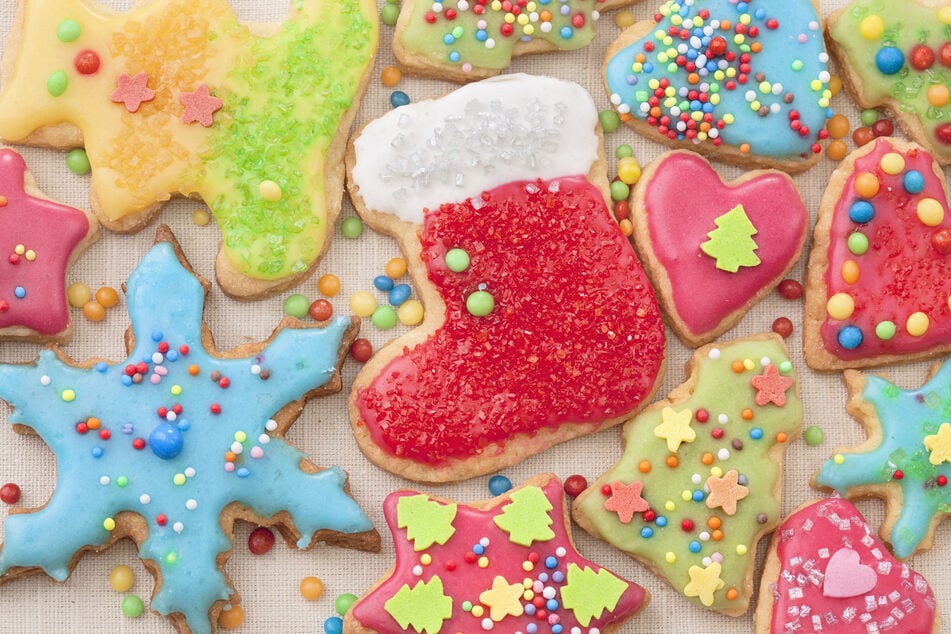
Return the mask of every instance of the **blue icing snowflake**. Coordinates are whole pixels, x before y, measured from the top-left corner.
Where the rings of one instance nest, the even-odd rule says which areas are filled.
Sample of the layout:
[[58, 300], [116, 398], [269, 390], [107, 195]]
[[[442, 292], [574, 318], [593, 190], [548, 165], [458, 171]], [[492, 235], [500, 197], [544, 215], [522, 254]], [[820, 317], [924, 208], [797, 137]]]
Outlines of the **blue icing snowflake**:
[[71, 366], [48, 349], [31, 365], [0, 365], [0, 396], [16, 408], [10, 420], [33, 428], [49, 446], [57, 458], [57, 486], [48, 504], [40, 510], [7, 517], [0, 559], [0, 575], [19, 568], [40, 568], [56, 580], [65, 580], [76, 552], [105, 547], [128, 532], [123, 513], [140, 514], [149, 532], [139, 546], [140, 558], [152, 561], [161, 573], [161, 587], [152, 600], [152, 608], [164, 615], [181, 612], [193, 633], [211, 632], [210, 609], [216, 601], [227, 601], [232, 591], [217, 564], [218, 555], [233, 547], [218, 518], [234, 502], [265, 518], [287, 510], [299, 535], [297, 547], [307, 548], [321, 529], [354, 534], [372, 530], [371, 522], [344, 490], [346, 475], [338, 466], [310, 473], [299, 467], [307, 457], [274, 432], [283, 432], [273, 418], [283, 407], [299, 407], [301, 399], [334, 380], [341, 342], [350, 325], [349, 318], [337, 318], [324, 328], [283, 328], [260, 352], [245, 358], [218, 358], [202, 346], [204, 290], [198, 279], [184, 268], [171, 244], [162, 241], [152, 248], [129, 278], [127, 298], [136, 343], [126, 362], [114, 365], [101, 362], [84, 367]]

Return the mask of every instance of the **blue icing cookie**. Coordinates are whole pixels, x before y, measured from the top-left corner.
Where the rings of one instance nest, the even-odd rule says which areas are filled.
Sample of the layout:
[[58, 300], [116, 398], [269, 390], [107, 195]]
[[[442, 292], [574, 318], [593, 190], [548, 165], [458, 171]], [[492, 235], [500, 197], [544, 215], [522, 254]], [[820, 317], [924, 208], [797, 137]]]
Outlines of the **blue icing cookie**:
[[820, 148], [817, 142], [829, 112], [829, 76], [821, 24], [810, 0], [790, 0], [782, 2], [722, 0], [684, 0], [664, 3], [652, 20], [631, 26], [608, 50], [605, 67], [605, 82], [614, 108], [634, 127], [672, 145], [684, 145], [741, 165], [762, 163], [798, 172], [811, 166]]
[[73, 365], [56, 351], [44, 350], [32, 365], [0, 365], [0, 396], [16, 408], [9, 420], [33, 428], [55, 454], [58, 464], [56, 489], [46, 507], [27, 513], [7, 516], [0, 560], [0, 574], [35, 568], [62, 582], [83, 549], [101, 549], [131, 532], [126, 513], [140, 515], [149, 531], [137, 534], [140, 558], [152, 562], [161, 575], [161, 586], [152, 600], [151, 609], [167, 616], [178, 612], [193, 633], [211, 632], [211, 610], [233, 594], [219, 567], [218, 556], [232, 548], [230, 524], [224, 528], [218, 522], [227, 506], [235, 501], [263, 519], [286, 510], [300, 549], [309, 547], [320, 530], [355, 534], [354, 546], [378, 547], [378, 537], [366, 515], [345, 491], [346, 475], [338, 466], [310, 473], [299, 467], [307, 457], [281, 438], [303, 398], [339, 388], [337, 364], [352, 334], [350, 318], [336, 318], [323, 328], [285, 327], [248, 357], [221, 358], [202, 345], [203, 284], [182, 265], [172, 242], [157, 242], [128, 279], [127, 300], [136, 344], [124, 363]]

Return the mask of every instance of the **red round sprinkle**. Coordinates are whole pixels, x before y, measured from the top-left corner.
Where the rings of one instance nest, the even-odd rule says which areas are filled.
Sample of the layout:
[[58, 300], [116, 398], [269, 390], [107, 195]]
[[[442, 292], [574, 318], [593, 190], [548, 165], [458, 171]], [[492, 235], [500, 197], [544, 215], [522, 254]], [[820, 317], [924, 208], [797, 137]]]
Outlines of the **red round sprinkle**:
[[623, 220], [629, 218], [630, 214], [630, 208], [629, 204], [627, 200], [622, 200], [615, 203], [614, 211], [615, 215], [618, 220]]
[[134, 365], [130, 364], [125, 367], [124, 371], [126, 375], [131, 377], [132, 376], [136, 373], [136, 369]]
[[149, 365], [144, 362], [139, 362], [135, 367], [137, 373], [143, 374], [147, 373], [149, 369]]
[[894, 133], [894, 124], [888, 119], [882, 118], [875, 122], [871, 127], [872, 132], [875, 137], [890, 136]]
[[111, 433], [109, 429], [104, 428], [99, 430], [99, 437], [103, 440], [109, 440], [111, 437]]
[[547, 620], [548, 616], [548, 614], [546, 610], [542, 609], [536, 611], [535, 616], [536, 620]]
[[611, 496], [612, 494], [612, 488], [610, 484], [604, 484], [601, 488], [601, 493], [606, 496]]
[[210, 410], [212, 414], [216, 415], [220, 414], [222, 410], [221, 406], [217, 403], [213, 403], [210, 407]]
[[709, 419], [709, 412], [705, 409], [701, 408], [696, 411], [695, 416], [696, 420], [701, 423], [706, 423]]
[[182, 344], [179, 348], [179, 353], [184, 356], [184, 355], [188, 355], [190, 350], [189, 346], [185, 344]]
[[945, 122], [936, 127], [935, 134], [936, 139], [940, 142], [944, 144], [951, 144], [951, 123]]
[[181, 404], [177, 404], [173, 405], [172, 410], [176, 415], [180, 415], [183, 411], [183, 408]]
[[0, 501], [10, 505], [15, 504], [20, 500], [21, 494], [21, 489], [16, 483], [4, 483], [0, 489]]
[[14, 253], [10, 255], [8, 260], [11, 265], [17, 265], [20, 261], [20, 257], [19, 255]]
[[464, 554], [464, 562], [471, 564], [475, 564], [478, 558], [474, 552], [470, 551]]
[[167, 353], [170, 347], [168, 343], [164, 341], [163, 341], [158, 344], [157, 348], [159, 352], [163, 354]]
[[863, 146], [870, 142], [875, 138], [875, 134], [872, 131], [870, 127], [857, 127], [853, 132], [852, 137], [853, 142], [858, 146]]
[[457, 565], [455, 561], [453, 560], [449, 560], [445, 562], [444, 567], [447, 571], [453, 571], [456, 569]]
[[156, 523], [161, 526], [165, 526], [167, 524], [168, 520], [167, 516], [164, 514], [158, 514], [156, 517]]
[[100, 67], [100, 58], [93, 50], [83, 50], [74, 57], [74, 65], [77, 71], [83, 75], [90, 75], [96, 73]]
[[333, 315], [333, 306], [327, 299], [318, 299], [311, 303], [308, 310], [310, 317], [316, 321], [326, 321]]
[[684, 519], [681, 524], [682, 531], [689, 532], [694, 529], [694, 522], [689, 519]]
[[132, 440], [132, 445], [135, 450], [141, 450], [145, 448], [146, 444], [145, 440], [141, 438], [136, 438]]
[[157, 415], [161, 418], [166, 418], [169, 412], [168, 408], [164, 407], [159, 407], [157, 410]]
[[931, 241], [932, 247], [939, 253], [944, 255], [951, 253], [951, 229], [944, 228], [936, 231], [932, 234]]
[[935, 60], [935, 55], [933, 50], [927, 45], [919, 44], [912, 48], [909, 55], [909, 62], [912, 67], [920, 71], [926, 70], [934, 64]]
[[584, 476], [575, 473], [567, 478], [564, 483], [564, 490], [566, 494], [572, 497], [576, 497], [582, 493], [588, 486], [587, 481]]
[[946, 67], [951, 67], [951, 42], [945, 42], [941, 47], [938, 54], [938, 58], [941, 64]]
[[722, 438], [724, 435], [724, 431], [722, 428], [718, 427], [712, 430], [711, 434], [713, 438], [718, 439]]
[[655, 520], [657, 515], [655, 511], [648, 509], [642, 513], [643, 520], [647, 522], [651, 522]]
[[572, 18], [572, 23], [574, 27], [579, 29], [585, 27], [585, 16], [581, 13], [576, 13]]
[[772, 323], [772, 331], [780, 336], [784, 339], [788, 338], [793, 333], [793, 324], [787, 317], [779, 317]]
[[777, 288], [781, 296], [785, 299], [793, 300], [801, 298], [803, 294], [803, 286], [799, 281], [788, 278], [780, 282]]
[[904, 475], [903, 471], [901, 470], [896, 470], [893, 475], [893, 479], [899, 480], [903, 479]]
[[80, 422], [76, 424], [76, 431], [81, 435], [86, 434], [88, 431], [88, 425], [84, 422]]
[[452, 20], [456, 18], [457, 14], [455, 10], [453, 9], [446, 9], [444, 13], [444, 15], [447, 19], [448, 20]]
[[943, 475], [939, 475], [936, 479], [936, 484], [937, 482], [938, 486], [943, 487], [947, 485], [948, 484], [948, 480], [947, 476]]
[[248, 540], [248, 547], [251, 553], [257, 555], [261, 555], [267, 553], [273, 546], [275, 541], [275, 537], [272, 531], [268, 528], [263, 526], [259, 526], [250, 533]]
[[543, 608], [545, 605], [547, 600], [540, 594], [536, 594], [532, 600], [532, 604], [537, 608]]
[[531, 551], [528, 557], [528, 560], [533, 563], [537, 563], [540, 559], [540, 555], [538, 553], [533, 551], [532, 553]]
[[218, 382], [219, 387], [223, 389], [229, 388], [230, 384], [230, 380], [226, 377], [222, 377]]
[[364, 363], [372, 357], [373, 351], [372, 345], [370, 341], [364, 338], [359, 338], [354, 340], [350, 348], [350, 356], [356, 361], [360, 363]]

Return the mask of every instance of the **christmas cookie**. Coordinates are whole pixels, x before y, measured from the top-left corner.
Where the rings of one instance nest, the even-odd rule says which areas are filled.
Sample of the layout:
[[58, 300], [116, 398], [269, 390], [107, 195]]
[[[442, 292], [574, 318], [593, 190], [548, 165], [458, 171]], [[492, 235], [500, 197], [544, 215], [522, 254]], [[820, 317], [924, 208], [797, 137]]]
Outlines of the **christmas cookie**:
[[773, 536], [760, 587], [756, 619], [756, 632], [760, 634], [785, 634], [789, 632], [834, 632], [838, 634], [866, 634], [870, 632], [898, 631], [910, 634], [927, 634], [939, 631], [940, 622], [933, 591], [925, 578], [894, 558], [885, 546], [875, 538], [873, 530], [858, 510], [848, 501], [838, 497], [806, 503], [787, 517]]
[[281, 25], [246, 25], [239, 22], [227, 0], [153, 0], [116, 14], [81, 0], [21, 1], [13, 29], [4, 49], [0, 111], [0, 136], [7, 141], [58, 148], [85, 146], [92, 169], [92, 207], [102, 224], [112, 231], [131, 232], [145, 227], [173, 194], [201, 198], [210, 206], [224, 239], [216, 263], [217, 280], [228, 295], [253, 299], [299, 283], [314, 266], [326, 246], [341, 205], [347, 133], [367, 81], [377, 46], [377, 8], [373, 0], [301, 0]]
[[595, 26], [601, 12], [635, 4], [639, 0], [561, 0], [553, 5], [550, 0], [489, 2], [482, 0], [404, 0], [401, 5], [393, 42], [393, 49], [400, 66], [414, 74], [458, 82], [474, 81], [498, 74], [506, 68], [513, 58], [526, 54], [574, 50], [590, 44], [595, 35]]
[[800, 433], [803, 413], [797, 380], [780, 337], [769, 334], [698, 348], [687, 368], [688, 381], [623, 426], [624, 457], [578, 497], [571, 511], [582, 528], [642, 562], [696, 605], [733, 616], [745, 613], [753, 590], [753, 573], [758, 540], [777, 526], [781, 518], [782, 464], [786, 448]]
[[933, 369], [928, 381], [920, 388], [908, 390], [900, 388], [884, 377], [846, 370], [844, 377], [850, 393], [846, 408], [864, 427], [868, 440], [858, 447], [837, 449], [833, 457], [824, 462], [813, 483], [824, 489], [836, 491], [851, 498], [867, 496], [881, 497], [887, 502], [887, 517], [880, 531], [882, 538], [890, 543], [898, 559], [908, 558], [916, 552], [930, 548], [937, 525], [951, 512], [951, 423], [945, 422], [951, 418], [951, 364], [947, 361]]
[[66, 270], [98, 236], [98, 224], [92, 214], [48, 200], [38, 189], [21, 156], [13, 150], [0, 147], [0, 250], [6, 260], [0, 267], [0, 339], [63, 343], [70, 338], [71, 323], [66, 296]]
[[739, 322], [747, 310], [778, 284], [799, 258], [808, 227], [808, 211], [792, 179], [779, 171], [752, 171], [726, 184], [702, 157], [692, 152], [676, 150], [663, 155], [646, 167], [634, 193], [631, 206], [634, 218], [634, 236], [637, 247], [672, 329], [688, 345], [694, 347], [710, 342]]
[[909, 137], [932, 152], [941, 165], [951, 165], [951, 3], [947, 0], [909, 0], [901, 3], [859, 0], [831, 14], [826, 22], [829, 46], [842, 72], [843, 83], [854, 100], [864, 108], [883, 106]]
[[850, 154], [833, 173], [821, 201], [807, 273], [804, 336], [804, 354], [809, 366], [819, 370], [865, 367], [924, 358], [951, 351], [951, 215], [944, 177], [931, 155], [913, 143], [882, 137]]
[[576, 84], [546, 77], [507, 75], [464, 86], [445, 97], [404, 106], [368, 124], [355, 138], [348, 156], [349, 184], [355, 207], [371, 227], [398, 238], [426, 311], [424, 324], [384, 347], [360, 370], [351, 391], [350, 418], [360, 447], [374, 463], [410, 479], [435, 482], [457, 480], [498, 470], [562, 441], [618, 424], [649, 402], [663, 373], [665, 340], [663, 324], [652, 287], [607, 205], [609, 194], [596, 109], [590, 96]]
[[277, 526], [291, 545], [304, 550], [319, 540], [368, 550], [378, 549], [379, 536], [347, 491], [346, 475], [340, 467], [319, 468], [283, 437], [308, 398], [340, 390], [339, 366], [356, 330], [349, 318], [338, 318], [319, 327], [307, 327], [288, 318], [268, 341], [218, 354], [201, 317], [208, 283], [189, 270], [167, 228], [162, 228], [157, 242], [130, 276], [126, 290], [132, 325], [127, 337], [129, 358], [117, 364], [94, 360], [78, 365], [56, 348], [44, 350], [31, 365], [0, 365], [0, 396], [16, 408], [9, 420], [40, 435], [57, 457], [57, 483], [53, 495], [42, 508], [11, 511], [4, 522], [0, 566], [0, 580], [7, 581], [40, 571], [59, 581], [65, 580], [84, 551], [101, 551], [125, 536], [136, 541], [142, 561], [157, 579], [151, 609], [168, 617], [180, 632], [210, 633], [223, 605], [239, 600], [222, 569], [231, 551], [235, 519]]
[[543, 474], [490, 501], [466, 505], [408, 490], [394, 492], [384, 501], [384, 513], [396, 546], [396, 563], [347, 613], [344, 626], [345, 634], [444, 633], [490, 631], [509, 634], [520, 632], [613, 632], [646, 605], [649, 597], [646, 590], [585, 559], [574, 549], [561, 483], [553, 474]]
[[672, 146], [688, 148], [743, 167], [774, 167], [793, 173], [804, 171], [816, 163], [831, 94], [820, 20], [811, 0], [768, 1], [696, 0], [692, 2], [667, 1], [650, 20], [639, 22], [625, 30], [607, 50], [602, 71], [609, 99], [624, 121], [646, 137]]

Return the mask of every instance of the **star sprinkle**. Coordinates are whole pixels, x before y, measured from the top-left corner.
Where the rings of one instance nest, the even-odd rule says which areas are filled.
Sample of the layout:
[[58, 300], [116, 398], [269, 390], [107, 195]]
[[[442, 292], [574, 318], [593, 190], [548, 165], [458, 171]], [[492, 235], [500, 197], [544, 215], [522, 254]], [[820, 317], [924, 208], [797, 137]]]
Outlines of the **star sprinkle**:
[[630, 523], [635, 513], [649, 510], [649, 504], [640, 496], [643, 489], [643, 482], [635, 481], [628, 485], [618, 482], [611, 483], [611, 497], [605, 500], [604, 505], [605, 509], [616, 512], [620, 521], [625, 524]]
[[125, 73], [121, 73], [117, 78], [117, 87], [110, 96], [111, 101], [123, 104], [129, 113], [137, 113], [142, 103], [154, 100], [156, 92], [147, 86], [149, 78], [145, 72], [141, 72], [131, 77]]
[[[425, 496], [413, 491], [397, 491], [384, 500], [384, 513], [396, 544], [396, 566], [354, 605], [345, 618], [344, 631], [368, 631], [391, 634], [402, 632], [445, 634], [488, 630], [506, 633], [533, 631], [545, 609], [548, 623], [559, 623], [564, 633], [579, 628], [613, 629], [639, 611], [647, 596], [642, 588], [583, 558], [571, 544], [561, 484], [552, 474], [543, 474], [492, 500], [467, 506], [427, 496], [433, 505], [455, 505], [452, 535], [442, 544], [435, 543], [420, 552], [408, 534], [422, 529], [412, 525], [426, 520], [422, 516], [401, 528], [395, 519], [404, 500]], [[509, 532], [496, 521], [502, 517], [508, 518], [507, 527], [525, 512], [529, 524], [550, 526], [550, 537], [523, 544], [513, 538], [527, 531]], [[547, 507], [546, 521], [538, 521], [539, 509]]]
[[724, 587], [725, 583], [720, 577], [721, 568], [721, 564], [712, 561], [708, 566], [702, 568], [698, 566], [691, 566], [688, 571], [690, 581], [684, 588], [684, 595], [690, 597], [698, 597], [702, 604], [710, 607], [714, 601], [714, 593]]
[[194, 92], [183, 92], [180, 96], [180, 101], [185, 107], [182, 117], [182, 121], [187, 124], [196, 122], [207, 128], [213, 126], [213, 114], [221, 109], [223, 105], [221, 100], [210, 95], [209, 87], [205, 84], [199, 84]]
[[297, 548], [307, 548], [326, 531], [335, 531], [337, 541], [375, 550], [379, 540], [367, 517], [345, 491], [346, 475], [338, 466], [318, 470], [282, 436], [300, 410], [300, 400], [340, 388], [337, 366], [353, 335], [349, 318], [337, 318], [321, 329], [289, 323], [249, 356], [218, 357], [207, 345], [202, 316], [206, 285], [184, 266], [170, 232], [163, 227], [158, 241], [132, 273], [127, 284], [127, 303], [133, 327], [127, 341], [134, 342], [126, 361], [113, 365], [103, 362], [82, 366], [61, 360], [62, 352], [46, 349], [29, 365], [0, 365], [0, 396], [16, 408], [9, 421], [30, 427], [50, 446], [57, 459], [57, 484], [52, 498], [42, 508], [6, 517], [0, 560], [0, 572], [41, 571], [62, 582], [84, 550], [100, 550], [119, 538], [133, 534], [126, 518], [142, 516], [148, 531], [139, 535], [139, 554], [157, 574], [157, 589], [150, 607], [163, 615], [180, 614], [191, 633], [209, 633], [217, 613], [233, 592], [220, 567], [233, 545], [225, 509], [235, 502], [263, 522], [279, 524], [297, 538]]
[[949, 425], [946, 421], [951, 418], [951, 363], [946, 361], [937, 368], [927, 382], [918, 389], [903, 390], [884, 377], [847, 370], [845, 377], [849, 390], [848, 411], [860, 421], [870, 439], [875, 440], [851, 449], [842, 449], [823, 463], [815, 479], [816, 486], [837, 491], [844, 496], [877, 494], [887, 500], [887, 517], [879, 532], [883, 540], [891, 543], [896, 556], [901, 560], [930, 547], [936, 527], [951, 511], [951, 464], [947, 460]]
[[751, 379], [751, 385], [757, 389], [755, 401], [757, 405], [764, 406], [770, 402], [780, 407], [784, 406], [786, 402], [786, 391], [792, 386], [793, 382], [791, 378], [782, 376], [775, 365], [767, 365], [762, 375], [756, 376]]
[[736, 514], [738, 501], [749, 496], [749, 488], [738, 483], [739, 473], [735, 470], [729, 470], [722, 479], [711, 475], [706, 482], [710, 492], [705, 501], [707, 507], [713, 509], [721, 507], [726, 514], [731, 516]]
[[654, 428], [654, 435], [667, 441], [668, 451], [676, 452], [682, 443], [692, 443], [696, 437], [696, 433], [690, 426], [693, 414], [688, 408], [677, 412], [672, 407], [665, 407], [661, 414], [663, 422]]

